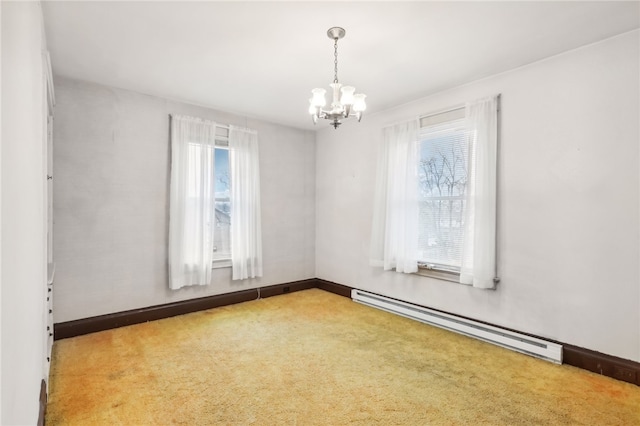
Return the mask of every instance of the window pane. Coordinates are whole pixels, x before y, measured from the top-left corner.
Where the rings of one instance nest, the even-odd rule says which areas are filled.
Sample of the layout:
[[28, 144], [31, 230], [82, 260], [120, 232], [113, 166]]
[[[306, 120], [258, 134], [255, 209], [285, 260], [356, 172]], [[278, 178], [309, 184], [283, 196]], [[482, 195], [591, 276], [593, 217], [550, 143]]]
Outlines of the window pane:
[[215, 163], [216, 185], [216, 198], [229, 198], [230, 183], [229, 164], [229, 153], [228, 149], [220, 148], [216, 147], [215, 152]]
[[418, 168], [420, 198], [419, 221], [420, 225], [419, 240], [420, 260], [424, 262], [460, 268], [461, 264], [464, 232], [464, 217], [465, 199], [468, 177], [468, 148], [466, 134], [461, 119], [443, 124], [426, 128], [421, 132], [420, 153]]
[[215, 215], [215, 221], [216, 227], [214, 233], [214, 260], [221, 259], [227, 259], [231, 257], [230, 237], [231, 209], [231, 205], [229, 197], [230, 185], [229, 162], [229, 154], [228, 149], [220, 148], [215, 148], [215, 155], [216, 192]]
[[419, 212], [420, 218], [419, 249], [421, 253], [420, 260], [430, 263], [449, 266], [460, 267], [462, 256], [462, 245], [464, 234], [464, 200], [426, 200], [422, 199]]

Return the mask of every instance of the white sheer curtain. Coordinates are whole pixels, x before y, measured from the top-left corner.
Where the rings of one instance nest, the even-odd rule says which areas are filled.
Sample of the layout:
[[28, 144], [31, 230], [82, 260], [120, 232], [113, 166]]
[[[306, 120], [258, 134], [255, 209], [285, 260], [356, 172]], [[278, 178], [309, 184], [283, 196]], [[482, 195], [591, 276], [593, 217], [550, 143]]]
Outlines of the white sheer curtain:
[[497, 132], [498, 96], [467, 104], [465, 113], [469, 137], [470, 149], [475, 155], [475, 162], [470, 152], [470, 168], [465, 216], [465, 232], [462, 263], [460, 278], [460, 283], [469, 284], [479, 288], [494, 288], [495, 284], [493, 280], [496, 274], [496, 199], [497, 185], [496, 181], [497, 167]]
[[178, 289], [185, 286], [210, 284], [212, 262], [214, 225], [212, 221], [215, 216], [215, 175], [214, 171], [215, 137], [216, 124], [214, 122], [181, 116], [171, 116], [171, 162], [169, 248], [169, 283], [171, 289]]
[[238, 280], [262, 276], [261, 210], [260, 205], [259, 157], [257, 132], [236, 127], [230, 125], [229, 138], [229, 158], [231, 178], [231, 190], [230, 194], [231, 206], [231, 238], [232, 280]]
[[370, 260], [372, 266], [382, 266], [386, 271], [395, 268], [397, 272], [412, 273], [417, 272], [418, 198], [417, 165], [417, 121], [413, 120], [393, 126], [384, 129], [378, 160], [378, 164]]

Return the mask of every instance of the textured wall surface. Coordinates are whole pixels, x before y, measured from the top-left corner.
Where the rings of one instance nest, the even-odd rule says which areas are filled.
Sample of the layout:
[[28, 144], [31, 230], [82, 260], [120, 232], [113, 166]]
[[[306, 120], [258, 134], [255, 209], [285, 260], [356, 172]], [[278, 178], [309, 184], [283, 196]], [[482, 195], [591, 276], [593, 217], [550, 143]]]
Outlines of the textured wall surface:
[[[338, 131], [324, 130], [317, 133], [317, 228], [316, 259], [317, 277], [466, 316], [640, 362], [639, 189], [639, 32], [635, 31], [423, 99], [382, 113], [366, 116], [360, 124], [346, 124]], [[502, 116], [499, 167], [499, 274], [502, 280], [496, 291], [481, 290], [420, 276], [400, 274], [370, 267], [368, 260], [377, 154], [382, 128], [394, 123], [501, 92]]]
[[[55, 84], [57, 99], [54, 134], [54, 254], [57, 267], [54, 295], [55, 305], [54, 320], [59, 322], [193, 298], [315, 277], [315, 136], [313, 132], [299, 130], [209, 109], [108, 87], [57, 77]], [[213, 120], [221, 124], [234, 124], [258, 130], [260, 158], [264, 276], [259, 279], [232, 282], [230, 268], [214, 269], [212, 285], [191, 287], [173, 291], [168, 289], [167, 265], [169, 169], [170, 165], [169, 114], [183, 114]]]

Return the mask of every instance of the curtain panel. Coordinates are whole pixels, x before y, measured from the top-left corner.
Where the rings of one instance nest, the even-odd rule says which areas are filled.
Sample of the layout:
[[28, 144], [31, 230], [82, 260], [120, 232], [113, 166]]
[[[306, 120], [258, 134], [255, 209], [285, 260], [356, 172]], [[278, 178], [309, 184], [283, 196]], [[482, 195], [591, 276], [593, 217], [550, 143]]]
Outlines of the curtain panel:
[[261, 277], [263, 271], [262, 256], [260, 184], [258, 138], [257, 132], [230, 125], [229, 136], [229, 156], [231, 179], [231, 189], [230, 194], [231, 206], [231, 244], [232, 280], [240, 280], [250, 278]]
[[383, 137], [379, 152], [371, 246], [370, 259], [371, 266], [380, 266], [387, 270], [394, 269], [398, 272], [413, 273], [418, 271], [417, 248], [418, 222], [418, 198], [417, 161], [418, 151], [417, 134], [418, 124], [416, 119], [383, 129]]
[[462, 263], [459, 283], [471, 285], [478, 288], [495, 288], [494, 277], [496, 277], [496, 228], [497, 166], [498, 108], [499, 97], [495, 96], [466, 104], [465, 108], [466, 126], [468, 133], [470, 149], [474, 151], [475, 161], [470, 162], [470, 173], [467, 191], [467, 205], [465, 213], [465, 228]]
[[171, 116], [171, 170], [169, 226], [169, 284], [171, 289], [178, 289], [185, 286], [210, 284], [213, 251], [215, 206], [215, 173], [214, 166], [216, 123], [186, 116]]

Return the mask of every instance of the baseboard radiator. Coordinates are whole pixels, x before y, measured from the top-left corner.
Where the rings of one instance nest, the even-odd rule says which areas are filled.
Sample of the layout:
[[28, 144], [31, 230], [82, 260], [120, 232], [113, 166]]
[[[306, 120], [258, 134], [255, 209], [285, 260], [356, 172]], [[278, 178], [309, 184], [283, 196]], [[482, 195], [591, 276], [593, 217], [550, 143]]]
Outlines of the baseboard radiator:
[[405, 302], [355, 289], [352, 289], [352, 299], [357, 302], [392, 313], [481, 340], [515, 351], [559, 364], [562, 364], [562, 346], [558, 344], [506, 330], [493, 326], [462, 318]]

